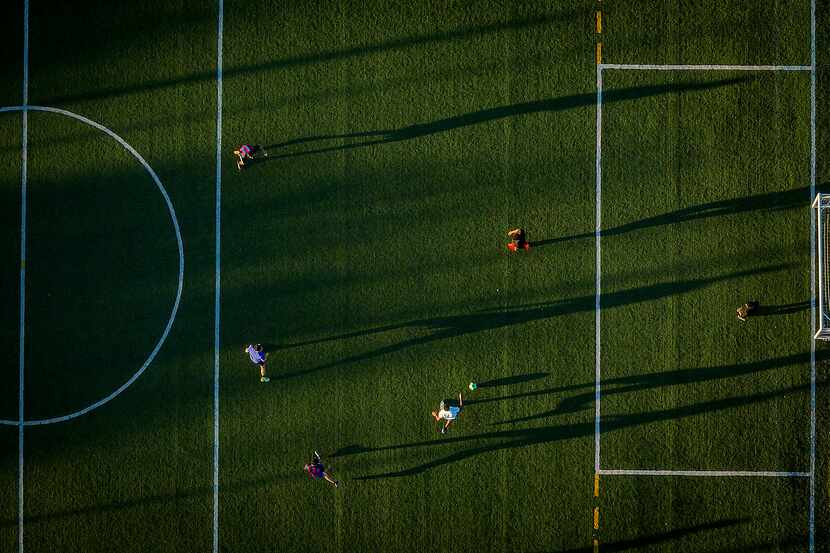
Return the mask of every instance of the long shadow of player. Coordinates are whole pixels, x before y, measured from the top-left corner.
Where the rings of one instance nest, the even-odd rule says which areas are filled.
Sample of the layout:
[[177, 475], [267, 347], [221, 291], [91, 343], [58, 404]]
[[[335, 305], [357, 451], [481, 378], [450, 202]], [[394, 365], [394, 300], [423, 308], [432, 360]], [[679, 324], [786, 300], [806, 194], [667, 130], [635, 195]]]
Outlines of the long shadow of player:
[[[407, 348], [487, 330], [491, 330], [553, 317], [594, 310], [596, 306], [596, 296], [589, 295], [542, 303], [532, 308], [515, 307], [504, 310], [490, 310], [484, 312], [411, 321], [308, 342], [303, 345], [348, 337], [368, 335], [407, 328], [420, 328], [428, 330], [429, 334], [408, 339], [378, 348], [374, 350], [330, 362], [319, 366], [273, 376], [274, 380], [294, 378], [342, 365], [366, 360], [403, 350]], [[607, 309], [695, 291], [721, 281], [791, 268], [791, 264], [775, 264], [762, 267], [730, 272], [713, 277], [663, 282], [648, 286], [608, 293], [601, 296], [602, 305]]]
[[[275, 144], [264, 146], [270, 153], [267, 161], [374, 146], [420, 138], [459, 128], [472, 126], [506, 118], [543, 112], [550, 112], [590, 106], [596, 103], [597, 95], [593, 93], [585, 93], [494, 107], [419, 124], [415, 124], [395, 129], [373, 130], [340, 134], [329, 134], [303, 137]], [[603, 93], [603, 103], [611, 103], [670, 93], [705, 90], [744, 82], [758, 77], [740, 77], [713, 81], [654, 85], [608, 90]], [[354, 142], [288, 152], [280, 154], [272, 151], [277, 149], [312, 143], [367, 138]]]
[[[334, 453], [333, 457], [380, 452], [427, 448], [431, 449], [460, 444], [476, 444], [471, 447], [459, 450], [411, 468], [383, 473], [360, 476], [356, 480], [366, 480], [415, 476], [435, 468], [486, 453], [507, 449], [520, 448], [594, 435], [595, 429], [594, 421], [575, 424], [556, 424], [543, 427], [487, 432], [473, 435], [413, 442], [386, 446], [372, 447], [353, 445], [342, 448]], [[677, 419], [759, 403], [790, 394], [807, 392], [811, 388], [808, 383], [774, 391], [702, 402], [692, 405], [628, 415], [601, 417], [601, 432], [605, 433], [645, 424]], [[818, 383], [823, 387], [826, 383]]]
[[[808, 206], [811, 200], [809, 186], [795, 189], [754, 195], [745, 197], [716, 201], [692, 206], [602, 230], [600, 236], [611, 237], [646, 228], [661, 226], [709, 218], [756, 211], [778, 211]], [[531, 246], [536, 248], [568, 241], [595, 237], [595, 232], [591, 231], [531, 242]]]
[[[701, 367], [607, 379], [602, 380], [602, 396], [609, 396], [679, 385], [719, 380], [776, 369], [799, 364], [806, 364], [810, 362], [811, 354], [807, 352], [746, 363], [708, 367]], [[518, 399], [555, 393], [580, 387], [587, 391], [563, 399], [554, 409], [530, 415], [491, 423], [495, 425], [517, 424], [584, 410], [592, 407], [595, 400], [594, 382], [566, 387], [539, 390], [506, 396], [476, 400], [468, 400], [469, 404]], [[816, 352], [817, 360], [830, 359], [830, 352]]]
[[768, 305], [760, 304], [757, 310], [753, 314], [753, 316], [771, 316], [784, 315], [796, 313], [809, 309], [811, 305], [810, 300], [804, 300], [804, 301], [780, 305]]
[[[715, 531], [749, 522], [750, 518], [725, 519], [657, 532], [614, 542], [608, 541], [603, 543], [603, 552], [616, 552], [642, 550], [647, 546], [663, 544], [673, 541], [685, 539], [692, 535], [704, 533], [710, 531]], [[780, 545], [805, 544], [804, 538], [798, 538], [762, 546], [758, 548], [752, 546], [737, 549], [720, 550], [716, 553], [727, 553], [731, 551], [741, 551], [741, 553], [749, 553], [753, 551], [768, 551], [777, 550]], [[560, 553], [592, 553], [596, 550], [592, 544], [588, 546], [565, 550]]]

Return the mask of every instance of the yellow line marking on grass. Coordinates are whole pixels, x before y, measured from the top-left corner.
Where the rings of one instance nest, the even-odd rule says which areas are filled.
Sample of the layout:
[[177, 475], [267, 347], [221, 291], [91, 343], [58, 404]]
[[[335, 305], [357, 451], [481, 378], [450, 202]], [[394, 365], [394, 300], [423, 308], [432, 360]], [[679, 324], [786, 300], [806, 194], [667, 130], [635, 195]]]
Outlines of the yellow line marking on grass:
[[602, 12], [598, 10], [596, 13], [596, 32], [599, 34], [603, 33], [602, 32]]
[[599, 475], [598, 473], [594, 475], [594, 497], [598, 497], [599, 495]]
[[594, 553], [598, 553], [599, 549], [599, 542], [597, 539], [593, 539], [593, 549]]
[[599, 507], [595, 507], [593, 513], [593, 526], [594, 530], [598, 530], [599, 528]]
[[602, 44], [600, 41], [596, 46], [596, 62], [598, 65], [602, 63]]

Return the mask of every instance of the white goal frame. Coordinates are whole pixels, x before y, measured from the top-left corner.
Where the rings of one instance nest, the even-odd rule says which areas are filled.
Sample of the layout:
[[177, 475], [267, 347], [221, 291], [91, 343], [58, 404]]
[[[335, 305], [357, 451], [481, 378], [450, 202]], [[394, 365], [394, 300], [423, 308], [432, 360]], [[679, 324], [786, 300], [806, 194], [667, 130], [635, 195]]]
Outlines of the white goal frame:
[[830, 308], [827, 304], [830, 299], [830, 284], [826, 280], [830, 271], [830, 252], [825, 235], [828, 226], [830, 226], [830, 221], [825, 222], [825, 218], [830, 217], [830, 194], [823, 194], [819, 193], [815, 197], [811, 207], [816, 210], [816, 224], [815, 249], [817, 272], [817, 278], [815, 285], [817, 292], [817, 329], [814, 336], [815, 340], [830, 340]]

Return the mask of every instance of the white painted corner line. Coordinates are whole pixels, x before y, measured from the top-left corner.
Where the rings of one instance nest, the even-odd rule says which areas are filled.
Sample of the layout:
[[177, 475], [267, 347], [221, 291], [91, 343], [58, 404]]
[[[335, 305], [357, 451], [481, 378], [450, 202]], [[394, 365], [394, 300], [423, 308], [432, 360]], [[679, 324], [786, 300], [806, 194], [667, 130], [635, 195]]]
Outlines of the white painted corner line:
[[598, 64], [597, 71], [596, 138], [595, 197], [596, 212], [595, 233], [596, 264], [595, 269], [595, 430], [595, 455], [594, 464], [596, 473], [600, 468], [600, 419], [601, 413], [600, 404], [601, 394], [600, 390], [601, 370], [600, 352], [601, 344], [601, 234], [601, 152], [602, 130], [602, 66]]
[[220, 333], [221, 261], [221, 191], [222, 105], [223, 63], [223, 39], [224, 9], [223, 0], [218, 0], [217, 31], [217, 74], [216, 156], [215, 207], [215, 269], [214, 354], [213, 401], [214, 420], [213, 435], [213, 517], [212, 521], [213, 531], [213, 553], [219, 553], [219, 401], [219, 373]]
[[[24, 553], [24, 458], [25, 410], [24, 406], [25, 398], [25, 304], [26, 290], [25, 267], [26, 263], [27, 207], [28, 137], [28, 113], [25, 108], [22, 112], [21, 150], [21, 216], [20, 239], [19, 296], [19, 386], [18, 409], [18, 483], [18, 553]], [[28, 105], [28, 88], [29, 70], [28, 66], [29, 50], [29, 0], [24, 0], [23, 29], [23, 68], [22, 103], [24, 107]]]
[[[809, 533], [808, 552], [815, 553], [815, 482], [816, 458], [816, 359], [815, 355], [816, 343], [813, 337], [811, 341], [810, 368], [810, 403], [811, 407], [810, 424], [810, 469], [808, 529]], [[810, 67], [811, 81], [810, 126], [810, 203], [816, 195], [816, 56], [816, 5], [815, 0], [811, 0], [811, 63]], [[810, 233], [811, 268], [811, 336], [815, 336], [816, 330], [815, 280], [816, 264], [815, 244], [816, 234], [816, 210], [810, 209], [811, 218]]]
[[[17, 551], [23, 553], [24, 489], [23, 485], [26, 411], [25, 407], [26, 393], [26, 374], [25, 370], [26, 354], [26, 216], [28, 191], [29, 155], [29, 113], [24, 109], [21, 114], [22, 120], [20, 166], [20, 282], [18, 288], [20, 296], [18, 359], [17, 440]], [[29, 105], [29, 0], [23, 0], [23, 106]]]

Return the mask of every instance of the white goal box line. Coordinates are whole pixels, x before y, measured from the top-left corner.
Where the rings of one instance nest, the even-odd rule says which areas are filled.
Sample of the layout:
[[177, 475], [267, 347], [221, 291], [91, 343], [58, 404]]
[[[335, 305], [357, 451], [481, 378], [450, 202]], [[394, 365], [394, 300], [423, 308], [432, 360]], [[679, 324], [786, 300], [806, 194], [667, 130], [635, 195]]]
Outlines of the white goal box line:
[[603, 475], [620, 475], [643, 476], [678, 476], [701, 477], [769, 477], [792, 478], [808, 478], [812, 475], [808, 472], [766, 471], [726, 470], [659, 470], [637, 469], [600, 469], [596, 474]]
[[598, 71], [607, 70], [646, 70], [669, 71], [791, 71], [789, 72], [798, 71], [808, 72], [812, 71], [812, 66], [808, 65], [730, 65], [708, 64], [597, 64]]
[[[601, 275], [601, 239], [602, 143], [603, 72], [609, 70], [638, 71], [733, 71], [756, 72], [814, 72], [814, 65], [733, 65], [711, 64], [619, 64], [599, 63], [597, 67], [596, 140], [596, 224], [595, 228], [596, 264], [595, 329], [596, 327], [595, 375], [595, 473], [599, 475], [644, 476], [728, 477], [814, 478], [812, 460], [810, 471], [760, 471], [738, 470], [673, 470], [651, 469], [602, 469], [600, 464], [601, 408]], [[830, 195], [825, 196], [830, 203]], [[814, 163], [814, 153], [811, 162]]]

